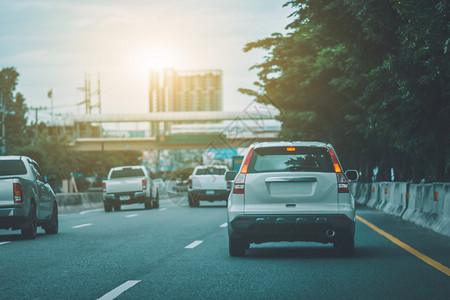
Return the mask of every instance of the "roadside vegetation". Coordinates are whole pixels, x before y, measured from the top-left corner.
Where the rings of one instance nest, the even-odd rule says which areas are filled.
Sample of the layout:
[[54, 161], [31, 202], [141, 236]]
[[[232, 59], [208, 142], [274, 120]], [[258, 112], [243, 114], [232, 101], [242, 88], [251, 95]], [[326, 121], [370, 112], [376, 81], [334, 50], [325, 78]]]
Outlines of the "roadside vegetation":
[[269, 37], [246, 45], [244, 51], [260, 49], [267, 51], [266, 59], [252, 67], [257, 70], [259, 79], [253, 89], [239, 90], [256, 98], [258, 102], [274, 105], [282, 111], [278, 119], [282, 122], [282, 137], [286, 139], [327, 141], [333, 144], [341, 156], [345, 168], [354, 168], [362, 171], [362, 181], [380, 180], [413, 181], [450, 181], [450, 174], [450, 83], [450, 42], [449, 3], [444, 0], [404, 0], [399, 1], [381, 0], [292, 0], [284, 5], [294, 7], [288, 34], [284, 35], [276, 33]]

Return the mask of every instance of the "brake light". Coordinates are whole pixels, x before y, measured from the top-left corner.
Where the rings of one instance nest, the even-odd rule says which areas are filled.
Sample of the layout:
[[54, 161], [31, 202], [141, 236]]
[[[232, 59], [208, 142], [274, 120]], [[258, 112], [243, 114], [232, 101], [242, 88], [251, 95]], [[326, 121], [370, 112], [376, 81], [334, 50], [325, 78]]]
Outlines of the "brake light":
[[343, 173], [336, 155], [332, 149], [328, 148], [335, 171], [337, 179], [338, 191], [338, 193], [349, 193], [349, 185], [347, 179]]
[[231, 181], [227, 181], [227, 190], [230, 190], [232, 185], [232, 182]]
[[103, 193], [106, 193], [106, 183], [104, 182], [102, 182]]
[[146, 179], [144, 179], [146, 178], [142, 179], [142, 189], [145, 190], [146, 190]]
[[234, 182], [234, 186], [233, 191], [234, 194], [244, 194], [245, 190], [245, 182], [246, 174], [239, 173]]
[[13, 187], [14, 203], [23, 203], [23, 196], [21, 186], [19, 183], [13, 183]]
[[248, 171], [248, 167], [254, 148], [251, 148], [246, 156], [242, 166], [241, 171], [237, 176], [234, 182], [233, 194], [244, 194], [245, 190], [245, 181], [246, 175]]

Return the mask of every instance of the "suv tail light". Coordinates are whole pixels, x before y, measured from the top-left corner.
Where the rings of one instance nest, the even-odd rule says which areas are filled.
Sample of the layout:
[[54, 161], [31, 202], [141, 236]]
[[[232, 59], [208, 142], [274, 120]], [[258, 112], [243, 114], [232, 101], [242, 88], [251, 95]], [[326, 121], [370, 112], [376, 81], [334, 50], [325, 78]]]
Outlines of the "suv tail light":
[[146, 179], [142, 179], [142, 189], [145, 190], [146, 190]]
[[106, 193], [106, 183], [104, 182], [102, 182], [103, 193]]
[[242, 165], [240, 173], [237, 176], [234, 182], [233, 194], [244, 194], [245, 190], [245, 181], [249, 163], [252, 155], [253, 153], [254, 148], [251, 148], [246, 156]]
[[349, 193], [349, 186], [348, 181], [346, 177], [342, 171], [341, 167], [335, 153], [334, 152], [331, 148], [328, 148], [336, 174], [337, 180], [338, 189], [338, 193]]
[[19, 183], [13, 183], [13, 187], [14, 203], [23, 203], [23, 196], [21, 186]]

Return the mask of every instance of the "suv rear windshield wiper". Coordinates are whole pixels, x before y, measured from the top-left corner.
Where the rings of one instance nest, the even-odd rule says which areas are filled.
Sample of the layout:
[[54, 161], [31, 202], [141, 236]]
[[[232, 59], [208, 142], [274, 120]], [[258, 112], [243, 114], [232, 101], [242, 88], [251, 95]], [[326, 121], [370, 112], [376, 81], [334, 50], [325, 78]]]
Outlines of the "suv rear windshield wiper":
[[297, 171], [306, 170], [317, 169], [317, 167], [313, 167], [299, 166], [289, 166], [287, 169], [291, 171]]

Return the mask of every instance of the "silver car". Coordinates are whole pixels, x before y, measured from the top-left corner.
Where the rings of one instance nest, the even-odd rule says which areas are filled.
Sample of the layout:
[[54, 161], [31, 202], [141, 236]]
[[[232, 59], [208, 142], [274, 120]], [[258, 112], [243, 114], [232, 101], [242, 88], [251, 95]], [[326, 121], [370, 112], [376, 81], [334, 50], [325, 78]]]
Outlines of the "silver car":
[[37, 162], [30, 158], [25, 156], [0, 156], [0, 229], [20, 229], [23, 237], [29, 239], [34, 239], [37, 235], [37, 227], [41, 226], [47, 234], [54, 234], [58, 233], [58, 207], [55, 194], [49, 184], [40, 167]]
[[355, 218], [355, 201], [349, 190], [349, 180], [358, 180], [358, 173], [354, 170], [343, 171], [335, 150], [330, 144], [319, 142], [299, 142], [278, 142], [256, 143], [250, 146], [238, 173], [231, 171], [226, 173], [226, 180], [235, 180], [228, 201], [228, 218], [229, 250], [230, 256], [243, 256], [251, 243], [258, 243], [284, 241], [308, 241], [324, 243], [333, 243], [335, 248], [343, 255], [352, 255], [354, 248]]

